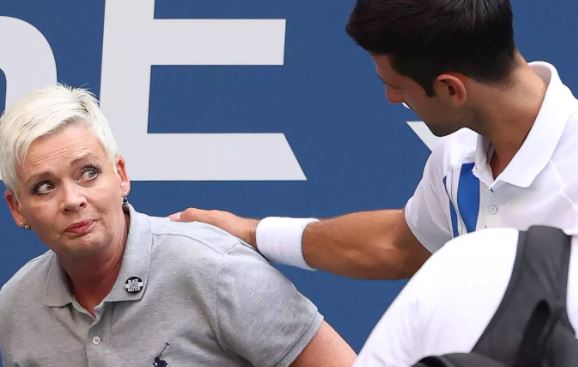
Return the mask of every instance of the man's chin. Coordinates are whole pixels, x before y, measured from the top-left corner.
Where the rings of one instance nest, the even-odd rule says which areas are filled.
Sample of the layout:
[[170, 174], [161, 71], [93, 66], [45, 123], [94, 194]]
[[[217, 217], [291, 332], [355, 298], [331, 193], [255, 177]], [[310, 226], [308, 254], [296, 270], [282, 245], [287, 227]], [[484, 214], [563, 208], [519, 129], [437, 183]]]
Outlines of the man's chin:
[[426, 125], [434, 136], [438, 137], [442, 137], [447, 136], [457, 131], [459, 129], [454, 128], [450, 128], [445, 126], [442, 127], [438, 126], [434, 126], [428, 125], [426, 122]]

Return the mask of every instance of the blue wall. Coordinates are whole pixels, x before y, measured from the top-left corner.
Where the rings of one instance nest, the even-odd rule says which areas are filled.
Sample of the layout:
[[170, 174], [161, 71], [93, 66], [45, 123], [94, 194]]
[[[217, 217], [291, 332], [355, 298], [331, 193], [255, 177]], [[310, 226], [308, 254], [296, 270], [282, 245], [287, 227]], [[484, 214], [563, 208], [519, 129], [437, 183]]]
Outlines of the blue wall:
[[[378, 81], [369, 57], [345, 35], [344, 26], [354, 1], [318, 0], [314, 1], [246, 0], [162, 0], [155, 5], [155, 19], [219, 18], [286, 19], [284, 61], [282, 65], [212, 66], [195, 65], [153, 66], [150, 79], [149, 133], [284, 133], [307, 180], [151, 181], [134, 181], [130, 199], [138, 210], [155, 215], [164, 215], [188, 206], [228, 209], [243, 215], [257, 217], [268, 215], [311, 216], [325, 217], [358, 210], [402, 207], [418, 182], [429, 151], [404, 122], [418, 118], [402, 107], [389, 105], [384, 99], [383, 85]], [[29, 0], [0, 2], [0, 15], [18, 18], [36, 27], [48, 41], [56, 61], [58, 81], [75, 86], [85, 86], [100, 95], [105, 5], [103, 1]], [[331, 324], [358, 350], [384, 310], [403, 286], [403, 282], [383, 282], [351, 280], [321, 272], [314, 273], [281, 267], [300, 290], [315, 302]], [[577, 27], [572, 22], [578, 12], [578, 3], [573, 1], [513, 0], [517, 45], [528, 60], [547, 60], [557, 66], [563, 80], [574, 90], [578, 90]], [[0, 205], [0, 284], [4, 283], [24, 262], [46, 250], [33, 234], [22, 231], [15, 226], [5, 205]], [[4, 109], [6, 85], [10, 78], [0, 73], [0, 109]], [[1, 34], [0, 43], [4, 46], [18, 42], [17, 35]], [[129, 17], [125, 27], [132, 27]]]

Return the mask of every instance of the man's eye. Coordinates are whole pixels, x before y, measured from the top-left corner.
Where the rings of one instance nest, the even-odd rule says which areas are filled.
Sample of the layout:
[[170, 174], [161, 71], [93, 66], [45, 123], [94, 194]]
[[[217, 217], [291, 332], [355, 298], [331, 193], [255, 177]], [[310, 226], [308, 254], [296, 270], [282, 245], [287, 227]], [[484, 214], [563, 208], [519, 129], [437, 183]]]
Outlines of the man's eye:
[[39, 195], [43, 195], [47, 194], [54, 189], [54, 185], [50, 182], [46, 181], [43, 181], [34, 186], [33, 191], [33, 193]]
[[83, 168], [81, 172], [81, 176], [80, 180], [83, 181], [89, 181], [93, 180], [99, 175], [100, 171], [99, 167], [89, 166], [87, 167]]

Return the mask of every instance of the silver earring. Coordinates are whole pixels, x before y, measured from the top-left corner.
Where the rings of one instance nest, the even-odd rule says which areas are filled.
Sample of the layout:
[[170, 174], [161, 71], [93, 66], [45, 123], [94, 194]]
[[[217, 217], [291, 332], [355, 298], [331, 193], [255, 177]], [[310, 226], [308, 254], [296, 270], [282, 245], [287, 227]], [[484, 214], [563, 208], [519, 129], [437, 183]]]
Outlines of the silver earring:
[[124, 207], [128, 206], [129, 203], [128, 198], [126, 195], [123, 195], [121, 199], [121, 205]]
[[22, 229], [27, 231], [31, 230], [31, 226], [26, 224], [22, 224], [21, 227]]

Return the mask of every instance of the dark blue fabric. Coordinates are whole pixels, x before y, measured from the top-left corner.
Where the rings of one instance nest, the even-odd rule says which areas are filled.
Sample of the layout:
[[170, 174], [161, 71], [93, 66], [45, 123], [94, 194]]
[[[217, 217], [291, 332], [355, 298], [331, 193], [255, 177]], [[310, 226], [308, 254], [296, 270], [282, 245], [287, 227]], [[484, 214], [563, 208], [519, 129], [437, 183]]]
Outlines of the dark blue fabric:
[[473, 173], [474, 163], [468, 163], [462, 165], [458, 187], [457, 200], [460, 214], [468, 232], [472, 232], [475, 231], [478, 217], [480, 202], [480, 197], [479, 180]]

